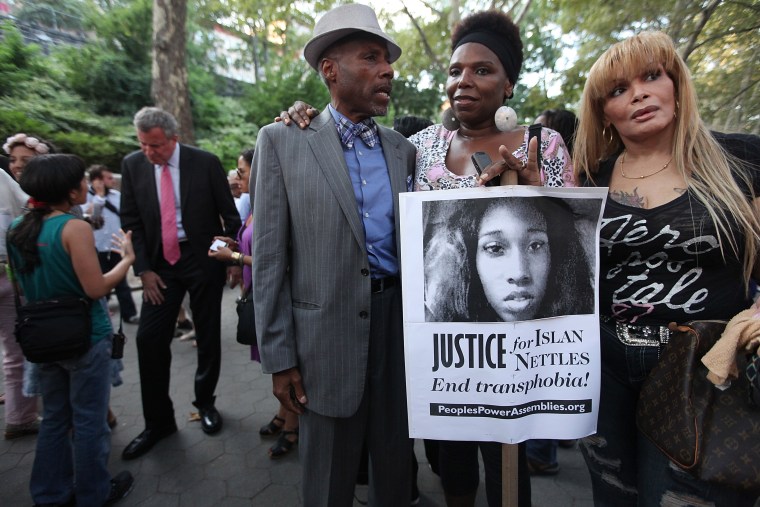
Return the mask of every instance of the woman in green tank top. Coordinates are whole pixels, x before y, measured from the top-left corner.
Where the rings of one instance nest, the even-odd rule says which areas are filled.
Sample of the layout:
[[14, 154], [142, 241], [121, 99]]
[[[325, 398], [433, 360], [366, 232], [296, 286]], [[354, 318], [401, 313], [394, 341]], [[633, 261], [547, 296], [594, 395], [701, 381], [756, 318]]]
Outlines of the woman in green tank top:
[[[39, 364], [39, 376], [44, 408], [30, 484], [31, 495], [35, 504], [111, 505], [131, 492], [133, 480], [129, 472], [123, 472], [112, 478], [107, 469], [111, 433], [106, 422], [110, 390], [111, 325], [101, 304], [93, 304], [90, 337], [93, 344], [88, 352], [76, 359]], [[94, 300], [108, 294], [126, 274], [135, 257], [130, 233], [114, 235], [114, 250], [122, 255], [122, 259], [109, 273], [101, 273], [90, 225], [68, 214], [72, 207], [86, 202], [87, 188], [84, 162], [74, 155], [41, 155], [29, 161], [19, 182], [23, 190], [31, 196], [29, 212], [14, 222], [8, 236], [8, 253], [15, 269], [14, 277], [29, 302], [61, 296], [85, 296]]]

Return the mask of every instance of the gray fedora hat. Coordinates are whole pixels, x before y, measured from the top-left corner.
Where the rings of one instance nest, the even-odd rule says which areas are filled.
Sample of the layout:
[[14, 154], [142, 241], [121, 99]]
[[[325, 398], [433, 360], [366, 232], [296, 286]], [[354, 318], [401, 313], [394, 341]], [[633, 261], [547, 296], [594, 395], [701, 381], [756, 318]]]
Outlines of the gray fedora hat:
[[391, 63], [395, 62], [400, 56], [402, 51], [392, 38], [383, 32], [379, 25], [375, 12], [368, 6], [360, 4], [347, 4], [336, 7], [324, 14], [315, 25], [312, 38], [306, 44], [303, 51], [305, 60], [316, 70], [321, 56], [327, 48], [342, 38], [357, 32], [364, 32], [384, 39], [387, 43]]

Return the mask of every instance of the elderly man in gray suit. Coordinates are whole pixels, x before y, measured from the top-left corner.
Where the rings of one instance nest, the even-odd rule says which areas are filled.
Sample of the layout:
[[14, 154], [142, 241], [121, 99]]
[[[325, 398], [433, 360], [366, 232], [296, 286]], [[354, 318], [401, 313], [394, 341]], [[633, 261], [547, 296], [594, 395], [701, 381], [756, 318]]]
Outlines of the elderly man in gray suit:
[[392, 65], [402, 51], [382, 30], [371, 8], [351, 3], [331, 10], [317, 22], [312, 39], [305, 45], [304, 58], [317, 70], [329, 89], [332, 101], [305, 131], [272, 123], [259, 132], [253, 166], [253, 268], [255, 316], [264, 372], [273, 374], [273, 392], [287, 408], [300, 414], [300, 452], [303, 471], [303, 501], [305, 506], [352, 506], [354, 485], [362, 447], [366, 437], [370, 459], [370, 505], [394, 507], [410, 504], [410, 442], [408, 435], [403, 350], [403, 335], [398, 243], [398, 193], [406, 191], [414, 170], [415, 150], [402, 135], [376, 124], [371, 117], [386, 114], [392, 87]]

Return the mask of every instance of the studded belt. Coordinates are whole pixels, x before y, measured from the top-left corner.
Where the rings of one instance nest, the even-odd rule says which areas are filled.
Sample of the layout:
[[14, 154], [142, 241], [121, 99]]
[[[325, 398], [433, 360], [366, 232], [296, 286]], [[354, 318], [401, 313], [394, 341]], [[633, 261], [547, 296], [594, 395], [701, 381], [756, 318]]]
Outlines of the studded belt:
[[658, 346], [667, 344], [672, 333], [667, 326], [637, 325], [629, 324], [620, 322], [607, 315], [600, 315], [600, 320], [608, 324], [615, 324], [616, 334], [619, 341], [625, 345], [634, 346]]

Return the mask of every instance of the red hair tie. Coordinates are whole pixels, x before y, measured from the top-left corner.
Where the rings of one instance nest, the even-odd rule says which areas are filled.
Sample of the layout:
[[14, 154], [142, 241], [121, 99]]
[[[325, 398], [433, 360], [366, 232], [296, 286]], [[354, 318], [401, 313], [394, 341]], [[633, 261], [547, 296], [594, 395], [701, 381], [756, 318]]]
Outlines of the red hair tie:
[[48, 203], [41, 201], [39, 201], [32, 197], [30, 197], [28, 201], [28, 204], [30, 208], [44, 208], [48, 207]]

